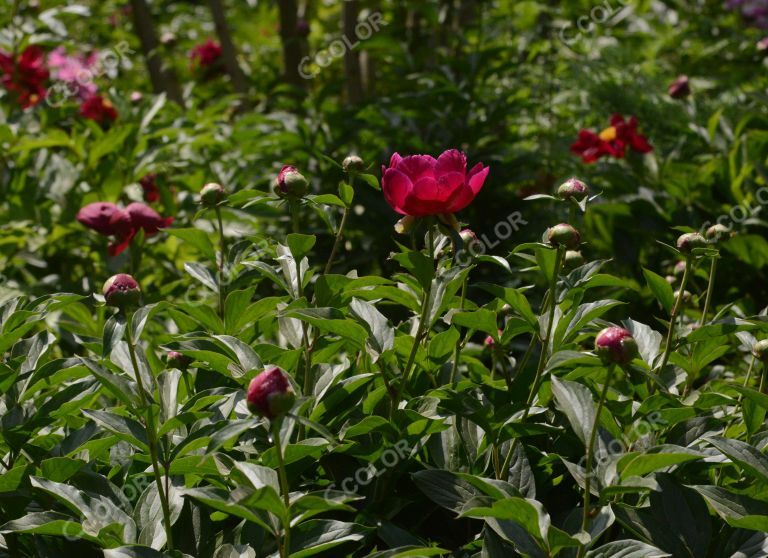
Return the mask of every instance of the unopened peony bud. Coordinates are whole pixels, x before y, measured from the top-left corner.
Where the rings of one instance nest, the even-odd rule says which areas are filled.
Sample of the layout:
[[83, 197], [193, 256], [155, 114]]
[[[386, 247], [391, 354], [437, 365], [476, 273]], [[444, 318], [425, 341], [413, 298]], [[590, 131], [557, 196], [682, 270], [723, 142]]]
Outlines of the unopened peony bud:
[[680, 75], [668, 86], [668, 93], [672, 99], [682, 99], [687, 97], [691, 93], [689, 78], [685, 75]]
[[275, 180], [275, 184], [273, 190], [275, 194], [282, 198], [293, 198], [295, 199], [303, 197], [308, 191], [308, 183], [306, 178], [293, 166], [287, 165], [282, 168]]
[[760, 360], [762, 362], [768, 362], [768, 339], [764, 339], [755, 343], [753, 347], [752, 352], [756, 359]]
[[479, 241], [477, 236], [471, 229], [465, 228], [459, 233], [462, 240], [466, 246], [468, 246]]
[[568, 250], [565, 255], [564, 265], [568, 269], [574, 269], [584, 264], [585, 260], [583, 256], [580, 251]]
[[225, 201], [227, 195], [224, 187], [217, 183], [208, 183], [203, 186], [200, 193], [200, 200], [203, 205], [207, 207], [214, 207], [220, 204], [224, 199]]
[[564, 200], [574, 199], [577, 201], [583, 200], [589, 193], [589, 188], [584, 182], [575, 178], [571, 178], [559, 186], [557, 193], [558, 197]]
[[190, 364], [192, 363], [193, 359], [182, 354], [182, 353], [175, 351], [169, 351], [166, 356], [166, 363], [169, 368], [175, 368], [181, 371], [186, 371]]
[[580, 244], [580, 234], [575, 228], [570, 225], [565, 223], [562, 223], [548, 229], [546, 236], [548, 242], [554, 246], [564, 246], [569, 249], [575, 249]]
[[355, 155], [349, 155], [343, 160], [342, 165], [344, 171], [348, 173], [358, 172], [362, 172], [365, 168], [365, 164], [363, 160], [359, 156]]
[[677, 241], [677, 248], [682, 252], [689, 255], [695, 248], [705, 248], [708, 244], [705, 238], [699, 232], [694, 232], [692, 233], [685, 233], [680, 236]]
[[131, 102], [131, 103], [136, 104], [140, 103], [143, 99], [143, 94], [139, 91], [132, 91], [129, 98]]
[[139, 286], [135, 279], [131, 275], [125, 274], [118, 274], [109, 278], [104, 284], [102, 292], [107, 304], [122, 309], [133, 307], [138, 305], [141, 293]]
[[[689, 291], [685, 290], [682, 294], [682, 300], [684, 303], [688, 303], [692, 299], [692, 295]], [[680, 291], [678, 288], [673, 294], [674, 299], [676, 300], [680, 295]]]
[[295, 394], [284, 372], [279, 367], [273, 367], [262, 372], [250, 382], [247, 392], [247, 406], [252, 413], [272, 420], [281, 416], [290, 411], [295, 401]]
[[705, 234], [707, 239], [712, 242], [719, 244], [727, 240], [731, 237], [731, 232], [730, 228], [724, 225], [720, 224], [715, 224], [708, 228]]
[[612, 363], [621, 365], [625, 365], [632, 361], [638, 353], [638, 346], [631, 333], [622, 327], [612, 326], [601, 330], [596, 337], [595, 342], [595, 352], [605, 364]]
[[674, 274], [675, 276], [679, 276], [683, 275], [684, 272], [686, 267], [686, 262], [683, 260], [679, 261], [678, 261], [674, 267]]

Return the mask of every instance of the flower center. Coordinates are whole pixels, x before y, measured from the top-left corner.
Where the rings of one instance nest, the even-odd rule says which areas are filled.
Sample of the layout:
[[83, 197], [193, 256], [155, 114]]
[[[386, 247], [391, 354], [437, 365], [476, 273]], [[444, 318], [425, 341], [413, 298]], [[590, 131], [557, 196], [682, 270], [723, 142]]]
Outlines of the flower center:
[[113, 106], [110, 100], [104, 99], [102, 103], [103, 107], [108, 108], [112, 108]]
[[611, 141], [615, 140], [617, 136], [615, 127], [613, 126], [607, 128], [600, 132], [599, 137], [602, 141]]

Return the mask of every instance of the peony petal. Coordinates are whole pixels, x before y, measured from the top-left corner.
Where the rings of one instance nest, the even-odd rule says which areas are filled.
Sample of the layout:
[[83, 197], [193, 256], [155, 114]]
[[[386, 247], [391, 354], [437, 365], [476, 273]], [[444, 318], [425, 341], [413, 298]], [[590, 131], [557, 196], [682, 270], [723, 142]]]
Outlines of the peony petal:
[[108, 202], [95, 202], [85, 206], [79, 210], [76, 219], [85, 226], [105, 236], [114, 234], [113, 228], [111, 227], [110, 223], [114, 216], [124, 212], [115, 205]]
[[460, 173], [462, 176], [466, 174], [466, 168], [467, 162], [465, 154], [455, 149], [451, 149], [444, 152], [439, 156], [435, 165], [435, 174], [438, 179], [443, 175], [449, 173]]
[[399, 164], [402, 159], [402, 157], [398, 154], [400, 153], [395, 152], [391, 157], [390, 161], [390, 165], [389, 168], [395, 168]]
[[448, 209], [447, 213], [454, 213], [463, 210], [471, 203], [482, 188], [491, 168], [486, 167], [479, 171], [476, 171], [477, 166], [471, 170], [474, 171], [468, 179], [467, 183], [458, 190]]
[[382, 177], [382, 189], [385, 199], [390, 206], [397, 212], [404, 215], [408, 215], [404, 208], [406, 197], [412, 189], [413, 185], [408, 177], [397, 169], [391, 168], [385, 171]]
[[435, 178], [434, 168], [436, 164], [436, 160], [432, 157], [427, 155], [416, 155], [403, 158], [399, 161], [396, 167], [399, 171], [403, 172], [414, 184], [420, 179], [426, 177]]
[[468, 182], [471, 189], [476, 196], [482, 188], [491, 168], [489, 167], [485, 167], [478, 172], [474, 173], [469, 177]]

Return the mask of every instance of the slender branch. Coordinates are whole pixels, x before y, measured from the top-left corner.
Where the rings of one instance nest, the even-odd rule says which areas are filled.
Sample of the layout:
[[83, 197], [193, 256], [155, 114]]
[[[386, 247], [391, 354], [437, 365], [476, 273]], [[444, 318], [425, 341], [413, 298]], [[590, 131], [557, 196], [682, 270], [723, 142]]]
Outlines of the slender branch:
[[131, 329], [131, 325], [129, 322], [128, 333], [128, 345], [130, 358], [136, 379], [142, 407], [146, 409], [146, 430], [151, 461], [159, 498], [160, 498], [163, 517], [167, 540], [167, 549], [173, 552], [173, 543], [171, 517], [167, 493], [163, 488], [163, 482], [161, 476], [159, 465], [157, 441], [157, 433], [154, 422], [154, 417], [151, 406], [146, 397], [141, 373], [136, 355], [135, 342]]
[[[614, 364], [608, 367], [605, 383], [602, 389], [590, 435], [586, 451], [585, 482], [585, 489], [583, 503], [583, 511], [581, 527], [582, 531], [587, 532], [587, 528], [589, 523], [591, 491], [591, 479], [594, 455], [594, 447], [599, 426], [601, 413], [606, 401], [607, 395], [614, 369]], [[587, 545], [583, 545], [579, 550], [578, 557], [582, 558], [586, 551]]]
[[692, 265], [691, 259], [687, 257], [685, 269], [678, 294], [670, 316], [670, 323], [667, 335], [665, 349], [661, 363], [659, 367], [659, 374], [663, 373], [663, 371], [667, 364], [669, 359], [673, 342], [674, 332], [676, 323], [676, 319], [681, 309], [685, 291], [689, 278]]
[[290, 519], [290, 496], [285, 463], [280, 435], [280, 430], [281, 420], [275, 420], [272, 424], [272, 434], [278, 461], [278, 471], [280, 488], [288, 517], [283, 526], [283, 540], [281, 545], [281, 557], [286, 558], [290, 555], [290, 538], [291, 534]]
[[226, 248], [226, 242], [222, 218], [221, 209], [218, 205], [215, 209], [218, 224], [220, 245], [220, 254], [218, 264], [219, 316], [224, 320], [225, 302], [224, 273], [224, 267]]
[[700, 325], [701, 327], [706, 323], [707, 317], [711, 303], [712, 294], [714, 290], [714, 286], [715, 282], [717, 265], [719, 257], [717, 255], [712, 257], [707, 290], [704, 307], [701, 318]]
[[237, 60], [237, 51], [226, 19], [226, 15], [223, 0], [208, 0], [208, 3], [222, 50], [222, 57], [228, 74], [236, 91], [241, 94], [245, 95], [248, 91], [248, 83], [244, 74]]
[[344, 229], [348, 218], [349, 208], [345, 208], [342, 217], [329, 258], [323, 272], [324, 275], [329, 273], [341, 243]]

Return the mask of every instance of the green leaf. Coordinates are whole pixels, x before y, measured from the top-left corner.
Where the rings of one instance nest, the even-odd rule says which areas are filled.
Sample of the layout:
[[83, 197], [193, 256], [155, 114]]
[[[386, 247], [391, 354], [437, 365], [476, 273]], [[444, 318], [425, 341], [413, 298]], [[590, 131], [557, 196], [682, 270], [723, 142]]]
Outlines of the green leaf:
[[591, 430], [595, 420], [595, 410], [591, 390], [578, 383], [560, 379], [552, 376], [552, 391], [558, 407], [567, 417], [575, 434], [586, 444], [590, 436]]
[[216, 262], [216, 250], [211, 242], [210, 235], [204, 231], [196, 228], [169, 228], [166, 232], [170, 235], [180, 239], [197, 250], [207, 259], [212, 262]]
[[290, 557], [295, 558], [303, 558], [315, 555], [345, 543], [361, 541], [370, 529], [357, 524], [331, 520], [319, 519], [305, 522], [301, 524], [292, 531]]
[[674, 293], [671, 285], [662, 277], [650, 270], [643, 268], [643, 273], [650, 289], [656, 298], [667, 313], [671, 313], [674, 303]]
[[105, 324], [103, 333], [102, 348], [102, 358], [107, 358], [111, 353], [115, 345], [123, 339], [126, 327], [126, 321], [124, 316], [121, 312], [110, 317]]
[[702, 495], [718, 515], [724, 519], [730, 526], [764, 532], [768, 532], [768, 503], [756, 500], [746, 496], [734, 493], [720, 487], [708, 485], [699, 485], [691, 487]]
[[760, 477], [765, 481], [768, 481], [768, 458], [764, 454], [754, 447], [740, 440], [724, 438], [719, 436], [708, 436], [703, 439], [714, 446], [722, 453], [753, 475]]
[[469, 312], [458, 312], [453, 314], [451, 318], [452, 324], [465, 327], [471, 329], [478, 330], [488, 334], [498, 342], [499, 335], [496, 314], [489, 310], [481, 308], [475, 311]]
[[287, 234], [287, 244], [295, 260], [300, 260], [308, 254], [316, 243], [316, 237], [313, 235], [307, 235], [295, 233]]
[[662, 445], [647, 450], [643, 453], [638, 453], [634, 452], [622, 456], [617, 465], [617, 470], [623, 479], [633, 476], [643, 476], [651, 472], [674, 465], [704, 458], [704, 454], [684, 447], [672, 445]]
[[591, 550], [586, 554], [586, 558], [662, 558], [671, 557], [672, 555], [646, 543], [634, 540], [621, 540], [610, 542], [596, 549]]

